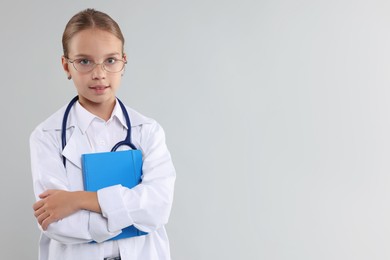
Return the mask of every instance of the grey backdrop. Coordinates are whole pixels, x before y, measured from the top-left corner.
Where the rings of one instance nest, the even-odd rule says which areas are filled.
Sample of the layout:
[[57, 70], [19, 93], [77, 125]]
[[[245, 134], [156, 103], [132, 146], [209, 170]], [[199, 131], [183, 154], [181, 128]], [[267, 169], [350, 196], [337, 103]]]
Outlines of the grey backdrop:
[[30, 168], [28, 138], [34, 127], [71, 99], [77, 93], [61, 68], [61, 37], [65, 24], [72, 15], [84, 8], [93, 7], [108, 13], [120, 24], [127, 41], [126, 46], [129, 62], [119, 95], [125, 103], [160, 122], [166, 131], [168, 144], [178, 171], [174, 205], [168, 228], [174, 260], [249, 259], [301, 260], [322, 259], [390, 259], [390, 162], [390, 15], [390, 2], [385, 0], [331, 0], [323, 1], [301, 0], [246, 0], [128, 1], [2, 1], [0, 11], [1, 45], [1, 109], [2, 113], [0, 154], [1, 162], [1, 259], [36, 259], [39, 233], [32, 212], [33, 195]]

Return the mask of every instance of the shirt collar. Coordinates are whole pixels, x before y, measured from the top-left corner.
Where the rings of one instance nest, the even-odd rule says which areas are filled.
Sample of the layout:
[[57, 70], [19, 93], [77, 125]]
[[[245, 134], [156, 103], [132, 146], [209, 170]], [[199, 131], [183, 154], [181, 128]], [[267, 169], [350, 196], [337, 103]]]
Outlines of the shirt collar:
[[[67, 104], [57, 111], [42, 123], [41, 122], [43, 131], [56, 130], [61, 131], [62, 121], [63, 123], [64, 114]], [[76, 109], [73, 107], [70, 111], [67, 124], [67, 128], [72, 127], [79, 127], [80, 131], [81, 129], [86, 130], [92, 121], [96, 116], [88, 112], [87, 114], [90, 114], [91, 118], [86, 120], [80, 120], [82, 121], [76, 119]], [[154, 120], [146, 117], [142, 115], [136, 111], [128, 107], [126, 107], [128, 113], [130, 118], [132, 127], [155, 122]], [[126, 121], [118, 103], [118, 101], [114, 108], [113, 113], [119, 122], [127, 129]], [[85, 110], [80, 104], [79, 110]], [[79, 105], [77, 101], [74, 106]], [[81, 124], [84, 127], [80, 127]], [[86, 113], [85, 112], [80, 113]]]
[[[76, 120], [80, 129], [83, 133], [85, 133], [93, 120], [97, 119], [102, 120], [102, 119], [88, 111], [77, 101], [75, 105], [74, 109]], [[120, 103], [116, 101], [114, 108], [109, 120], [114, 120], [115, 118], [123, 125], [126, 130], [127, 126], [125, 118], [123, 113], [119, 104]]]
[[125, 117], [120, 105], [118, 101], [116, 99], [116, 103], [115, 105], [111, 116], [110, 119], [117, 118], [119, 121], [123, 126], [126, 130], [128, 128], [127, 126]]

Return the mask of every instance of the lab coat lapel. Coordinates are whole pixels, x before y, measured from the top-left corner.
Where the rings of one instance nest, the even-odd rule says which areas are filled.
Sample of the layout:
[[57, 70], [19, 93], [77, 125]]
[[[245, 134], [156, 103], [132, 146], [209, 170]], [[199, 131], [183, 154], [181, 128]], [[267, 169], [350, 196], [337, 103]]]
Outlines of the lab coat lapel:
[[81, 169], [81, 155], [87, 153], [91, 153], [91, 147], [88, 140], [87, 136], [82, 133], [80, 129], [76, 126], [64, 149], [62, 153], [62, 155], [66, 157], [66, 159]]

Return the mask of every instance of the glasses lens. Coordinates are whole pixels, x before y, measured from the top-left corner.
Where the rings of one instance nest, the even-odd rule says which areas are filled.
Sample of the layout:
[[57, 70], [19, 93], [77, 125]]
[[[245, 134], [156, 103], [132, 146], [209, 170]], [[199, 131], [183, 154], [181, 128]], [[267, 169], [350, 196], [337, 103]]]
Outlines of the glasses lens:
[[95, 63], [94, 62], [87, 59], [77, 59], [75, 60], [74, 60], [73, 64], [76, 70], [80, 72], [87, 72], [91, 71], [95, 67]]
[[104, 68], [106, 71], [114, 73], [122, 71], [123, 68], [125, 63], [124, 62], [123, 60], [111, 59], [112, 58], [108, 59], [104, 62]]

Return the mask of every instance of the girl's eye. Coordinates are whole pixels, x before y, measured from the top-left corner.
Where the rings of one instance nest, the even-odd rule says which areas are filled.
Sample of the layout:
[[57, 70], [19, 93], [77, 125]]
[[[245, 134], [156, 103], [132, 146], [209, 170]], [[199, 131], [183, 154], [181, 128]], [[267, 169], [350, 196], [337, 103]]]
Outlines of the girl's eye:
[[78, 60], [78, 63], [82, 65], [90, 65], [91, 63], [91, 61], [87, 59], [82, 59]]
[[116, 59], [114, 58], [108, 58], [105, 62], [106, 64], [111, 65], [115, 63], [116, 61]]

